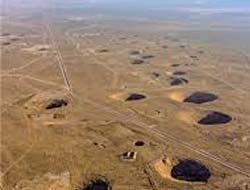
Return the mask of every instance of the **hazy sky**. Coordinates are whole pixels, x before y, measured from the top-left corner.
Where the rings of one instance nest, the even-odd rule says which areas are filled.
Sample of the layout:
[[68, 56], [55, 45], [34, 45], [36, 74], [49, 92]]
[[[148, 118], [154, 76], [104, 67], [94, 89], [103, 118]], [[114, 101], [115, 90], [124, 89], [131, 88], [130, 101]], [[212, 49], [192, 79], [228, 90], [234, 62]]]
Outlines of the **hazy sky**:
[[106, 4], [130, 4], [132, 5], [139, 4], [143, 5], [144, 4], [156, 6], [162, 5], [167, 6], [188, 6], [188, 5], [192, 6], [196, 5], [197, 6], [216, 7], [240, 7], [244, 7], [248, 6], [250, 9], [250, 0], [88, 0], [86, 1], [92, 2]]
[[[144, 12], [144, 13], [149, 12], [155, 13], [166, 14], [170, 10], [175, 10], [185, 12], [208, 14], [227, 13], [250, 13], [250, 0], [0, 0], [0, 5], [5, 6], [3, 5], [13, 6], [17, 8], [31, 7], [34, 8], [34, 7], [38, 9], [42, 7], [55, 7], [56, 9], [71, 10], [77, 10], [82, 12], [87, 11], [92, 11], [91, 8], [97, 8], [100, 12], [104, 11], [105, 13], [114, 12], [118, 13], [121, 12], [130, 14], [132, 12], [138, 14]], [[88, 8], [84, 10], [83, 8]]]
[[179, 8], [188, 7], [211, 8], [218, 8], [222, 9], [229, 8], [239, 8], [250, 9], [250, 0], [0, 0], [1, 4], [13, 4], [17, 5], [28, 4], [38, 5], [42, 3], [43, 4], [47, 3], [66, 4], [64, 3], [71, 5], [80, 4], [85, 5], [90, 4], [98, 6], [99, 5], [112, 8], [113, 7], [117, 7], [146, 8], [144, 7], [151, 8]]

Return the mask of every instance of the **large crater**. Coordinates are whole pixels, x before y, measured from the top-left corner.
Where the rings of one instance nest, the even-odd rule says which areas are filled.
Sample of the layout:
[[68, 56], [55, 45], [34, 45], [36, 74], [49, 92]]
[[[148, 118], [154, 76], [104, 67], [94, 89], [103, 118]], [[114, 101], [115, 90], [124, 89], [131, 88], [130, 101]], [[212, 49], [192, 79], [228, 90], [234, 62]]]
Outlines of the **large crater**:
[[176, 179], [184, 181], [193, 182], [207, 182], [211, 175], [210, 171], [209, 170], [206, 166], [199, 162], [193, 160], [187, 159], [183, 160], [180, 160], [178, 164], [173, 167], [171, 171], [171, 176]]
[[209, 111], [202, 119], [198, 121], [199, 124], [206, 125], [224, 124], [228, 123], [232, 121], [232, 117], [226, 114], [220, 112], [214, 111]]
[[189, 96], [184, 99], [184, 102], [192, 103], [197, 104], [201, 104], [214, 101], [219, 98], [218, 97], [218, 96], [215, 95], [211, 93], [201, 92], [195, 92], [193, 93]]
[[98, 177], [90, 180], [85, 184], [77, 189], [78, 190], [112, 190], [112, 186], [111, 184], [106, 178], [102, 177]]

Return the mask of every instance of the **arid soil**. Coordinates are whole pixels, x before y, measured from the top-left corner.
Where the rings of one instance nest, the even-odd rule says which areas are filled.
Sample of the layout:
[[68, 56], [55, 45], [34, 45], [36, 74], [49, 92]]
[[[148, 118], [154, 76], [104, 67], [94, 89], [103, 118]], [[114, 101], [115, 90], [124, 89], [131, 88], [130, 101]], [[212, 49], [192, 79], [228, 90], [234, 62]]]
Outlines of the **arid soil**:
[[1, 66], [1, 189], [6, 190], [111, 190], [185, 190], [250, 190], [250, 84], [250, 63], [247, 55], [207, 44], [194, 43], [177, 38], [173, 33], [177, 28], [182, 26], [171, 23], [165, 25], [143, 21], [136, 21], [120, 24], [117, 20], [102, 19], [94, 17], [74, 17], [74, 15], [50, 16], [44, 14], [32, 16], [25, 12], [11, 14], [9, 21], [3, 22], [3, 31], [0, 38], [2, 55]]

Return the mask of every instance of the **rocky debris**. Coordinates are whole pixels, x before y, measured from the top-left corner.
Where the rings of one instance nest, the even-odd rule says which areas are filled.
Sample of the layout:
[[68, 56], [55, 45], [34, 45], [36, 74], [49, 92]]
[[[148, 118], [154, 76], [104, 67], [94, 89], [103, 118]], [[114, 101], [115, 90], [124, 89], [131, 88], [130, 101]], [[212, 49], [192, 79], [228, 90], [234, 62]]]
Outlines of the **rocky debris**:
[[65, 172], [58, 175], [54, 175], [50, 173], [48, 173], [41, 177], [36, 177], [32, 180], [22, 180], [18, 182], [12, 190], [69, 190], [71, 185], [70, 184], [70, 174], [69, 172]]
[[186, 75], [186, 72], [182, 71], [176, 71], [172, 74], [175, 75]]
[[162, 48], [164, 49], [168, 49], [168, 45], [163, 45]]
[[200, 104], [209, 102], [217, 100], [218, 98], [217, 96], [211, 93], [201, 92], [195, 92], [189, 96], [188, 97], [184, 99], [184, 102], [192, 103], [196, 104]]
[[49, 103], [46, 107], [46, 109], [50, 109], [59, 108], [65, 106], [69, 105], [68, 104], [68, 102], [66, 100], [62, 99], [54, 99], [50, 102]]
[[141, 94], [135, 93], [131, 94], [125, 101], [134, 101], [141, 100], [146, 98], [146, 96]]
[[121, 159], [124, 161], [135, 161], [137, 156], [137, 152], [126, 152], [121, 155]]
[[199, 124], [206, 125], [225, 124], [228, 123], [232, 121], [232, 117], [226, 114], [219, 112], [215, 111], [211, 111], [209, 112], [199, 121], [198, 122]]
[[182, 77], [178, 78], [173, 78], [170, 84], [172, 86], [183, 85], [188, 83], [188, 80], [184, 78], [180, 78]]
[[186, 159], [184, 160], [180, 160], [178, 164], [173, 167], [171, 171], [171, 176], [176, 179], [191, 182], [207, 182], [211, 175], [210, 171], [209, 170], [206, 166], [201, 163], [194, 160]]

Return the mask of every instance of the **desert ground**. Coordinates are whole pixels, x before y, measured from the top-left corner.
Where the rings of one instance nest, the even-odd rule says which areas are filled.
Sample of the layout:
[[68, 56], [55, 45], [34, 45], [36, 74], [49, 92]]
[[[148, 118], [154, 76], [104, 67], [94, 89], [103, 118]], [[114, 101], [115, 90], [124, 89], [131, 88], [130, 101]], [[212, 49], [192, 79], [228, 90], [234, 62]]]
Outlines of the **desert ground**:
[[1, 44], [1, 190], [104, 190], [108, 189], [121, 190], [250, 190], [250, 74], [250, 61], [249, 54], [223, 47], [204, 43], [193, 42], [175, 35], [176, 31], [184, 27], [184, 24], [163, 21], [155, 22], [148, 20], [126, 20], [122, 23], [118, 20], [99, 16], [83, 15], [43, 13], [32, 14], [24, 12], [14, 12], [2, 23]]

